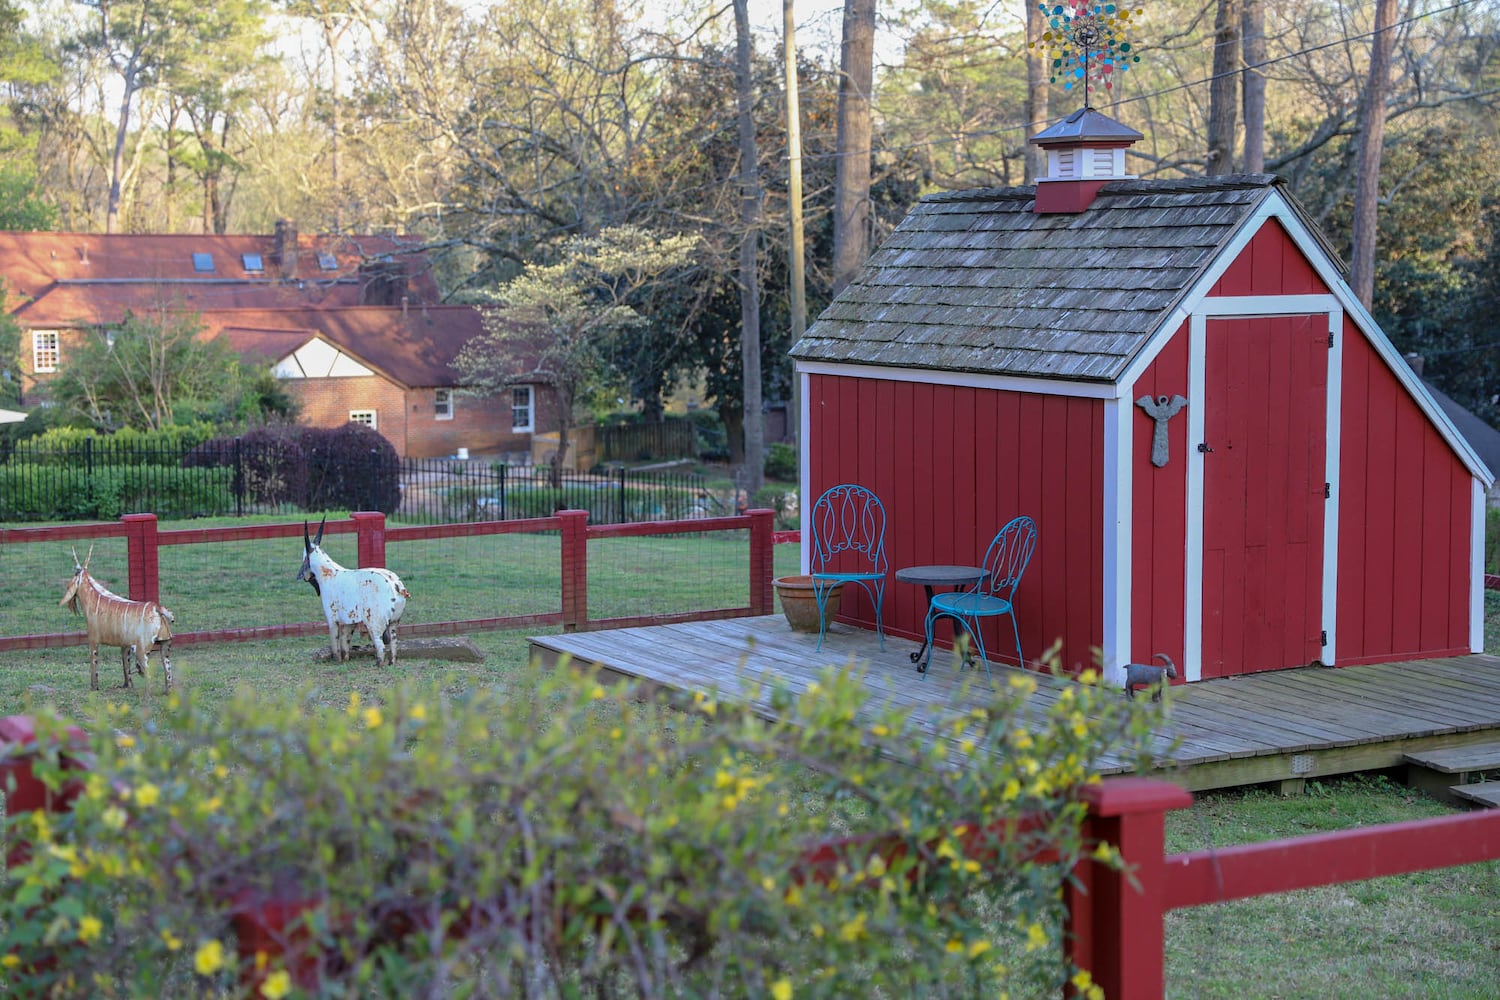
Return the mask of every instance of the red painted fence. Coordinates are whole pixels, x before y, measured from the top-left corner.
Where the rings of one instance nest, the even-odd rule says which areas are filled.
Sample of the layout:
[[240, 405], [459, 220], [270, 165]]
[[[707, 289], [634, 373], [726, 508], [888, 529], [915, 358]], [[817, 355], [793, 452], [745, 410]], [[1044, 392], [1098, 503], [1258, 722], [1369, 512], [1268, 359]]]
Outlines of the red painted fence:
[[[1085, 787], [1085, 843], [1105, 842], [1117, 847], [1129, 870], [1123, 872], [1091, 859], [1081, 863], [1064, 889], [1068, 920], [1065, 950], [1071, 962], [1088, 971], [1109, 1000], [1148, 1000], [1164, 995], [1164, 915], [1168, 910], [1317, 886], [1500, 859], [1500, 810], [1490, 810], [1181, 854], [1163, 854], [1166, 812], [1192, 805], [1190, 792], [1155, 778], [1124, 777]], [[72, 780], [55, 794], [33, 773], [33, 760], [50, 749], [59, 752], [65, 769], [83, 772], [92, 766], [84, 733], [70, 728], [55, 748], [42, 745], [31, 718], [15, 716], [0, 719], [0, 782], [8, 789], [7, 810], [13, 816], [33, 810], [68, 811], [82, 784]], [[282, 899], [236, 899], [242, 959], [260, 949], [273, 956], [297, 950], [296, 920], [302, 904]], [[798, 876], [801, 881], [827, 880], [863, 866], [873, 849], [891, 861], [913, 849], [906, 837], [896, 833], [832, 840], [808, 849]], [[958, 835], [967, 856], [992, 864], [983, 846], [1004, 827], [970, 824]], [[319, 984], [316, 958], [302, 952], [284, 955], [300, 986], [313, 989]], [[26, 857], [29, 844], [11, 843], [7, 865]], [[257, 965], [245, 962], [246, 986], [259, 987]], [[1024, 821], [1014, 828], [1019, 832], [1030, 828]]]
[[[520, 533], [558, 532], [561, 539], [561, 581], [560, 610], [556, 612], [402, 625], [403, 637], [458, 634], [462, 632], [561, 625], [565, 631], [574, 631], [773, 614], [773, 546], [774, 510], [755, 509], [742, 515], [666, 522], [589, 525], [587, 511], [563, 510], [549, 518], [388, 528], [383, 513], [355, 512], [349, 520], [326, 523], [328, 534], [356, 533], [359, 567], [385, 567], [387, 545], [410, 541]], [[741, 607], [632, 617], [590, 618], [588, 610], [588, 543], [592, 539], [694, 534], [749, 530], [749, 604]], [[159, 530], [155, 514], [125, 514], [119, 522], [51, 527], [0, 529], [0, 544], [65, 541], [80, 542], [110, 537], [127, 539], [128, 595], [133, 600], [159, 600], [158, 554], [163, 546], [301, 537], [305, 526], [298, 523]], [[320, 621], [280, 625], [175, 633], [173, 645], [326, 635], [327, 624]], [[0, 637], [0, 650], [81, 645], [87, 640], [85, 632]]]

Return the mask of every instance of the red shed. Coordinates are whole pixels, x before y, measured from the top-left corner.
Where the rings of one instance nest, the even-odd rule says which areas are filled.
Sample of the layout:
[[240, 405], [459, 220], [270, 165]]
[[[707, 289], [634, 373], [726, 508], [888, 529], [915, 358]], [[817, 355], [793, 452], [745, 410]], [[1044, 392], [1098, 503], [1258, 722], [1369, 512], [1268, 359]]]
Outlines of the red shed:
[[[810, 499], [837, 482], [859, 482], [874, 489], [888, 508], [890, 565], [975, 562], [1003, 522], [1024, 512], [1038, 521], [1038, 548], [1016, 597], [1023, 649], [1030, 660], [1061, 638], [1064, 662], [1077, 668], [1102, 654], [1108, 680], [1119, 681], [1123, 665], [1164, 651], [1190, 680], [1312, 664], [1340, 665], [1455, 655], [1482, 650], [1484, 494], [1494, 478], [1351, 292], [1337, 254], [1276, 177], [1265, 174], [1148, 182], [1124, 174], [1124, 149], [1141, 135], [1087, 108], [1036, 136], [1049, 153], [1048, 175], [1037, 186], [940, 194], [922, 200], [793, 348], [802, 389], [802, 495]], [[892, 634], [920, 637], [925, 607], [921, 589], [890, 583], [884, 621]], [[846, 596], [845, 619], [872, 625], [872, 610], [858, 594]], [[987, 645], [1009, 649], [1008, 628]]]

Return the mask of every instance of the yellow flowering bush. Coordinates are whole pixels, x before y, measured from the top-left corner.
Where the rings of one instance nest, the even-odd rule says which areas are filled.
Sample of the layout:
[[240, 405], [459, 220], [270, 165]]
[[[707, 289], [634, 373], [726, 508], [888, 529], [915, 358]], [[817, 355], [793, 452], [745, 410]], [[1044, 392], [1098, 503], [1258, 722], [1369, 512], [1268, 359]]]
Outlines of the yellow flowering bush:
[[631, 693], [566, 669], [530, 675], [505, 698], [489, 690], [441, 692], [410, 684], [330, 708], [315, 694], [243, 693], [212, 714], [182, 695], [135, 716], [122, 708], [91, 726], [96, 763], [71, 814], [8, 817], [8, 833], [38, 845], [0, 896], [0, 987], [10, 996], [184, 997], [207, 996], [694, 996], [705, 993], [776, 997], [1027, 995], [1092, 985], [1061, 959], [1060, 885], [1080, 857], [1118, 863], [1118, 852], [1083, 840], [1077, 791], [1108, 761], [1144, 764], [1149, 728], [1163, 707], [1050, 675], [1014, 675], [928, 719], [873, 707], [858, 675], [830, 669], [809, 692], [761, 691], [776, 721], [767, 721], [712, 693], [674, 703], [632, 701]]

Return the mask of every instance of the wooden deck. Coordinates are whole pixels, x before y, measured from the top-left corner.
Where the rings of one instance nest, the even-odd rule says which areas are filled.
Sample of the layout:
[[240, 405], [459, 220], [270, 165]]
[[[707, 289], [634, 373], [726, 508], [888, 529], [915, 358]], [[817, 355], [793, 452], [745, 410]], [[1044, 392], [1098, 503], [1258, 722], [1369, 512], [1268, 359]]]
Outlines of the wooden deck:
[[[1500, 737], [1500, 657], [1480, 655], [1332, 669], [1310, 667], [1174, 687], [1170, 714], [1156, 735], [1163, 750], [1181, 740], [1160, 775], [1194, 790], [1273, 782], [1291, 791], [1308, 778], [1400, 766], [1406, 753], [1467, 745]], [[566, 655], [578, 666], [598, 667], [604, 675], [632, 681], [650, 691], [687, 692], [717, 690], [721, 697], [745, 699], [750, 682], [768, 680], [799, 693], [829, 665], [862, 670], [872, 712], [887, 703], [911, 709], [913, 720], [938, 739], [948, 739], [940, 722], [974, 703], [962, 689], [973, 673], [956, 674], [944, 649], [935, 656], [932, 676], [921, 680], [909, 658], [917, 643], [888, 636], [882, 652], [872, 632], [836, 624], [817, 653], [815, 635], [792, 633], [780, 615], [531, 637], [532, 653], [553, 664]], [[1051, 700], [1067, 681], [1032, 674], [1040, 682], [1038, 697]], [[769, 704], [751, 699], [752, 708], [769, 717]], [[999, 683], [1006, 669], [992, 665]]]

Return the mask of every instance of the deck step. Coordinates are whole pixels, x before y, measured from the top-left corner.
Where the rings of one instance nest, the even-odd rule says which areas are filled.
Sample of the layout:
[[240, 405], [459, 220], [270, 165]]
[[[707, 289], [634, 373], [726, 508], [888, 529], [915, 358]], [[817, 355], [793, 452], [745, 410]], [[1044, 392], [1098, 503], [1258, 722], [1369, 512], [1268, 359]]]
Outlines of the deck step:
[[[1490, 741], [1434, 750], [1404, 753], [1407, 784], [1453, 804], [1461, 802], [1480, 802], [1491, 805], [1500, 805], [1500, 781], [1488, 785], [1482, 781], [1487, 772], [1500, 772], [1500, 741]], [[1470, 793], [1463, 789], [1486, 789], [1479, 793]]]
[[1450, 787], [1450, 792], [1457, 797], [1478, 804], [1493, 808], [1500, 807], [1500, 782], [1479, 782], [1480, 783], [1454, 785]]
[[1404, 754], [1405, 762], [1445, 774], [1461, 774], [1492, 770], [1500, 771], [1500, 740], [1451, 748]]

